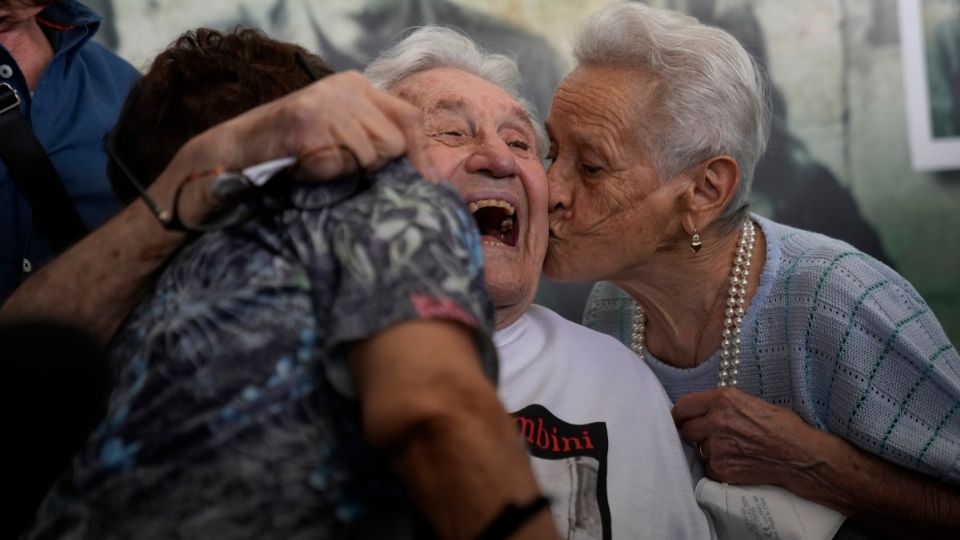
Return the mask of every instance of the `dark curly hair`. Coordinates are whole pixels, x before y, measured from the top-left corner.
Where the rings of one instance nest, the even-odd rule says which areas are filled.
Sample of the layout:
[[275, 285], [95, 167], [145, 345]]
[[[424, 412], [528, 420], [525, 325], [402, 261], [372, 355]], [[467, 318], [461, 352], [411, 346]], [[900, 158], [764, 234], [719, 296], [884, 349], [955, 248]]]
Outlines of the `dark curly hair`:
[[[333, 72], [323, 60], [296, 45], [271, 39], [259, 30], [240, 28], [224, 33], [204, 27], [183, 34], [154, 60], [148, 72], [133, 85], [115, 126], [107, 138], [114, 152], [145, 186], [151, 184], [167, 166], [181, 146], [194, 136], [259, 105], [269, 102], [310, 84], [314, 76], [323, 77]], [[115, 194], [126, 205], [139, 194], [111, 158], [106, 170]], [[300, 54], [313, 71], [312, 75], [297, 61], [296, 52]]]

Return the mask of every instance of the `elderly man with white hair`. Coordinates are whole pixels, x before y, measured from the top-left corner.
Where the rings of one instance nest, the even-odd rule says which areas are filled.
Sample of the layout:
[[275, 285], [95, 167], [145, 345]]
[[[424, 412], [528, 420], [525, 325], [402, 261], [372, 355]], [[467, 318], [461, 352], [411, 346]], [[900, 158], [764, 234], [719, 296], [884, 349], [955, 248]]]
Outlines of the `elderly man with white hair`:
[[570, 538], [709, 538], [710, 523], [694, 500], [691, 472], [692, 453], [682, 448], [669, 413], [670, 402], [652, 372], [634, 354], [611, 338], [568, 321], [543, 306], [532, 305], [547, 244], [547, 183], [541, 163], [542, 130], [518, 91], [519, 73], [512, 59], [481, 51], [470, 39], [445, 28], [422, 27], [379, 57], [364, 73], [376, 85], [417, 105], [423, 113], [429, 152], [440, 176], [449, 180], [468, 204], [480, 229], [484, 250], [486, 280], [496, 308], [494, 340], [500, 356], [499, 395], [528, 445], [538, 483], [551, 498], [554, 515], [562, 536]]

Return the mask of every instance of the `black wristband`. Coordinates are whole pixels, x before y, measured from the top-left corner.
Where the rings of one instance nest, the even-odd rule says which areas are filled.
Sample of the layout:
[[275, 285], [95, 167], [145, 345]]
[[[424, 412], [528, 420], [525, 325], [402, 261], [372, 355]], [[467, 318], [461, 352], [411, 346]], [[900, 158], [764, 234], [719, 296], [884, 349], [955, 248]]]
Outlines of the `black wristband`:
[[478, 535], [476, 540], [501, 540], [508, 537], [533, 517], [536, 513], [549, 506], [549, 500], [540, 494], [534, 499], [521, 507], [513, 503], [507, 503], [501, 511], [485, 529]]

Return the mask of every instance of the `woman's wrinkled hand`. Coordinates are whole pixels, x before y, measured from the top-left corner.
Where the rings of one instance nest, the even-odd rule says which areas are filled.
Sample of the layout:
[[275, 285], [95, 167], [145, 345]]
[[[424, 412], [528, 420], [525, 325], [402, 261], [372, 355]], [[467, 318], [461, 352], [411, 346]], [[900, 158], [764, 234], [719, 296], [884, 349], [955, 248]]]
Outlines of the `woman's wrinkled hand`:
[[673, 418], [683, 438], [696, 447], [710, 478], [733, 484], [771, 484], [791, 488], [798, 479], [810, 480], [821, 461], [816, 448], [826, 434], [808, 425], [792, 411], [747, 394], [735, 388], [722, 388], [688, 394], [678, 401], [672, 411]]

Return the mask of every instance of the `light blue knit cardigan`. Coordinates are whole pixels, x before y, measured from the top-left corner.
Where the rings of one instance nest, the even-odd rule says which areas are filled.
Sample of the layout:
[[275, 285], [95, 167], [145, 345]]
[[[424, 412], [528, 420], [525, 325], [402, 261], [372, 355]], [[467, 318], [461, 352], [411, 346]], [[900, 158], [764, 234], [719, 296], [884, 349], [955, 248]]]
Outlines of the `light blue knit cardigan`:
[[[811, 425], [837, 435], [866, 450], [899, 465], [960, 485], [960, 357], [927, 304], [907, 281], [891, 269], [845, 243], [818, 234], [791, 228], [754, 215], [753, 219], [761, 226], [767, 243], [766, 260], [758, 290], [743, 320], [739, 389], [791, 409]], [[630, 345], [634, 300], [614, 285], [606, 282], [595, 285], [585, 310], [584, 324]], [[647, 352], [646, 359], [674, 401], [687, 393], [715, 387], [719, 365], [719, 352], [695, 368], [679, 369], [662, 363]]]

